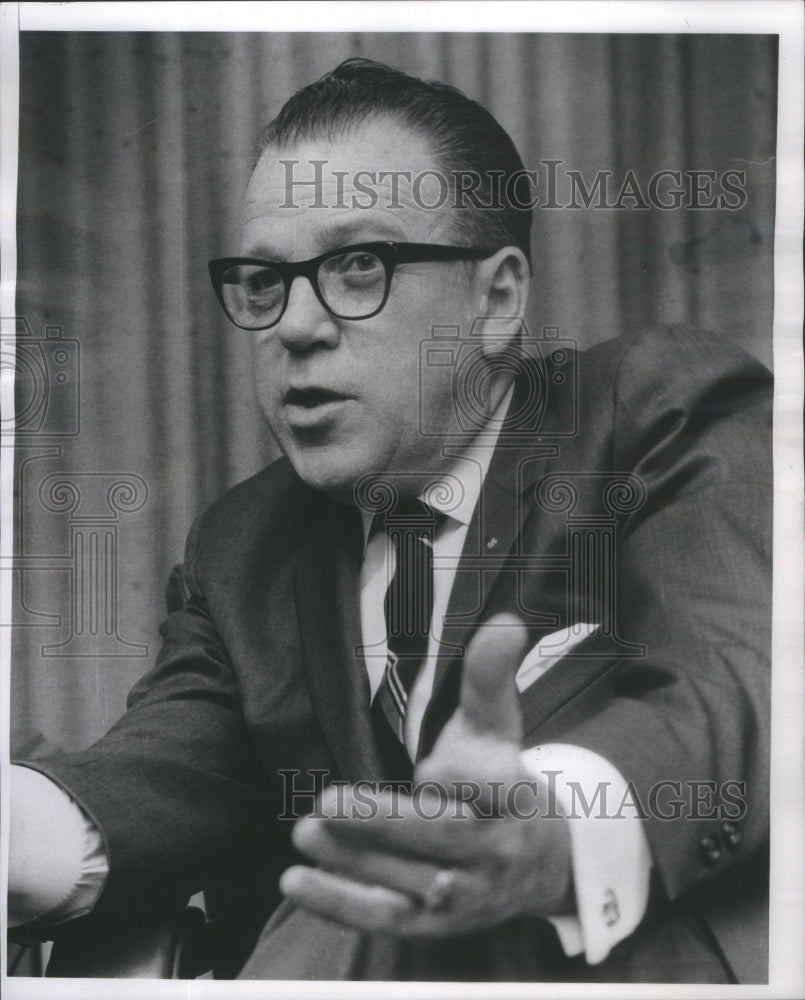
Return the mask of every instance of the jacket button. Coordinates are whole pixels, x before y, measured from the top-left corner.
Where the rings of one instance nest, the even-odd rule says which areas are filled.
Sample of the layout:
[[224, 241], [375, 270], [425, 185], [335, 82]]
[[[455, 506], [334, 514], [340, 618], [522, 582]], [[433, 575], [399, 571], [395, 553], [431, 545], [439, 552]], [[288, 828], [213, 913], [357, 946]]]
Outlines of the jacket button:
[[728, 849], [734, 850], [739, 846], [742, 840], [742, 833], [735, 822], [725, 821], [722, 824], [722, 838]]
[[700, 844], [700, 857], [704, 864], [711, 866], [716, 864], [721, 858], [722, 852], [717, 840], [713, 837], [708, 836], [701, 839]]

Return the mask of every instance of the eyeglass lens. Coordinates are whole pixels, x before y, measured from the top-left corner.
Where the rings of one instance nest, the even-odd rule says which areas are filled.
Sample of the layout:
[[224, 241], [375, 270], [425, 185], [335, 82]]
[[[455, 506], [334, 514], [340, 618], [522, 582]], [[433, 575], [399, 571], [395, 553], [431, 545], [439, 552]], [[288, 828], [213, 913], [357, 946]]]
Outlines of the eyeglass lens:
[[[359, 318], [371, 315], [380, 308], [386, 293], [387, 272], [383, 262], [376, 254], [365, 250], [356, 250], [327, 258], [319, 264], [316, 278], [320, 294], [330, 311], [344, 318]], [[226, 269], [222, 278], [222, 295], [231, 317], [239, 325], [249, 328], [263, 327], [276, 321], [285, 307], [286, 285], [281, 273], [273, 267], [247, 264], [239, 264]]]

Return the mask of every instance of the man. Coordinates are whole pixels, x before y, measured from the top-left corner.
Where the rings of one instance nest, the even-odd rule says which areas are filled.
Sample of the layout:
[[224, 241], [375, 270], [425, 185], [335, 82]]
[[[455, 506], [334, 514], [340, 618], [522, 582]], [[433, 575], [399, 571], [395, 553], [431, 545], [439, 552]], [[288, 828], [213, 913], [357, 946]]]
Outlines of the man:
[[[523, 322], [531, 275], [527, 176], [508, 136], [486, 111], [456, 92], [358, 59], [294, 95], [268, 129], [246, 196], [242, 256], [211, 263], [212, 284], [232, 322], [253, 333], [258, 397], [284, 458], [213, 504], [192, 529], [157, 667], [132, 692], [129, 711], [102, 741], [83, 753], [56, 756], [15, 775], [10, 892], [20, 919], [38, 920], [66, 938], [112, 922], [130, 930], [178, 906], [194, 891], [249, 884], [238, 972], [248, 978], [493, 979], [724, 982], [741, 977], [734, 954], [749, 950], [730, 914], [745, 914], [728, 892], [762, 872], [767, 823], [768, 683], [768, 383], [766, 370], [706, 332], [655, 330], [611, 340], [582, 355], [531, 337]], [[43, 865], [57, 850], [66, 855], [57, 872]], [[408, 795], [385, 780], [414, 778]], [[60, 824], [36, 819], [43, 803]]]

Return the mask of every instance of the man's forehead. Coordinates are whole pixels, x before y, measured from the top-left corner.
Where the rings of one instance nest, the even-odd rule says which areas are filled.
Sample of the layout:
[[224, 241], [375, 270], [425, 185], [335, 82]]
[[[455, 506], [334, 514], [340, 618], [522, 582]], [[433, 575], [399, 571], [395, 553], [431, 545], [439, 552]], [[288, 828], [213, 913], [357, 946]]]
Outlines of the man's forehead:
[[345, 171], [352, 177], [362, 172], [375, 173], [394, 171], [418, 173], [429, 169], [436, 170], [441, 168], [440, 158], [425, 135], [404, 124], [390, 118], [371, 118], [333, 135], [314, 135], [295, 142], [269, 145], [263, 152], [255, 170], [255, 175], [267, 174], [283, 178], [287, 169], [285, 160], [324, 160], [331, 171]]
[[310, 139], [291, 146], [269, 146], [262, 154], [248, 186], [243, 217], [245, 237], [248, 243], [256, 231], [270, 225], [279, 233], [307, 226], [356, 232], [379, 225], [390, 230], [383, 238], [419, 240], [450, 225], [449, 182], [442, 164], [425, 138], [408, 129], [382, 121], [368, 123], [335, 139]]

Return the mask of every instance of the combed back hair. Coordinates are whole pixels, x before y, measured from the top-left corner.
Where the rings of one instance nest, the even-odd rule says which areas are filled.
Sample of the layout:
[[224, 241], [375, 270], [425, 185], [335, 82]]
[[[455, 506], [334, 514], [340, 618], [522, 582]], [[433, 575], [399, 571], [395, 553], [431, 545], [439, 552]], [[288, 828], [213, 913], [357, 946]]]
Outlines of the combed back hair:
[[[426, 139], [439, 159], [439, 166], [445, 173], [450, 197], [446, 204], [459, 204], [454, 213], [454, 237], [463, 245], [484, 247], [494, 251], [512, 245], [519, 247], [531, 265], [531, 209], [522, 207], [531, 192], [516, 193], [517, 205], [507, 197], [507, 179], [515, 175], [521, 179], [512, 190], [521, 192], [523, 163], [511, 138], [487, 110], [454, 87], [438, 82], [424, 81], [377, 62], [361, 58], [349, 58], [315, 82], [304, 87], [291, 96], [277, 116], [259, 135], [258, 154], [271, 146], [288, 147], [305, 140], [339, 140], [356, 127], [373, 118], [392, 117]], [[474, 192], [456, 198], [455, 177], [462, 172], [479, 176], [480, 183]]]

